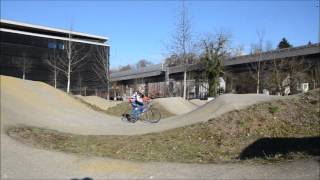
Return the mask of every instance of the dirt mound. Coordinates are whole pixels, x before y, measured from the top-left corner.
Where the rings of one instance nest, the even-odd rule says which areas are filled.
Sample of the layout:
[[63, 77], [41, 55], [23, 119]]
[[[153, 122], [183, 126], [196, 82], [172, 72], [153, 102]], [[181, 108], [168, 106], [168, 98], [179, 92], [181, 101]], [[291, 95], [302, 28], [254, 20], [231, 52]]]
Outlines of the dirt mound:
[[158, 103], [164, 107], [170, 112], [177, 115], [184, 114], [193, 110], [197, 108], [197, 106], [189, 102], [181, 97], [171, 97], [167, 98], [160, 98], [153, 100]]
[[[206, 122], [170, 130], [160, 133], [153, 133], [135, 136], [96, 136], [92, 135], [86, 136], [71, 135], [43, 129], [25, 128], [13, 129], [9, 131], [10, 136], [17, 137], [19, 141], [36, 143], [37, 147], [47, 148], [48, 144], [57, 150], [62, 151], [76, 153], [88, 153], [95, 156], [107, 156], [115, 158], [126, 159], [162, 161], [209, 163], [212, 162], [231, 162], [239, 159], [254, 159], [259, 158], [259, 161], [265, 160], [270, 162], [287, 159], [304, 158], [309, 155], [320, 156], [320, 134], [319, 130], [320, 120], [318, 117], [320, 103], [319, 90], [285, 99], [253, 105], [241, 110], [235, 110]], [[68, 144], [77, 144], [78, 149], [74, 149], [73, 146], [68, 146]], [[79, 142], [79, 139], [88, 139], [88, 141]], [[117, 149], [116, 154], [113, 149]]]
[[[258, 102], [274, 99], [273, 97], [264, 97], [247, 95], [222, 96], [198, 109], [186, 114], [162, 120], [156, 124], [147, 124], [139, 122], [134, 124], [125, 124], [118, 118], [97, 112], [67, 94], [44, 83], [19, 79], [0, 75], [1, 91], [1, 146], [2, 173], [0, 179], [43, 179], [49, 177], [53, 179], [69, 179], [88, 176], [98, 178], [124, 179], [135, 178], [146, 179], [154, 176], [170, 179], [188, 177], [195, 179], [201, 177], [236, 178], [249, 179], [256, 178], [265, 179], [270, 177], [274, 179], [279, 178], [316, 179], [318, 175], [318, 165], [316, 161], [306, 162], [298, 164], [290, 164], [278, 166], [244, 166], [243, 164], [211, 165], [206, 166], [194, 164], [158, 163], [139, 163], [92, 157], [87, 155], [79, 156], [52, 151], [54, 147], [44, 150], [27, 146], [7, 136], [7, 128], [24, 125], [56, 130], [63, 132], [88, 135], [115, 134], [126, 135], [141, 134], [166, 130], [208, 120], [212, 117], [228, 111]], [[153, 144], [154, 138], [149, 142], [142, 139], [143, 144], [137, 144], [140, 148], [149, 149], [144, 145]], [[163, 152], [180, 150], [175, 141], [171, 149], [164, 149]], [[196, 133], [191, 128], [190, 133], [186, 131], [185, 137], [192, 135], [199, 139]], [[88, 141], [88, 138], [80, 138], [79, 141]], [[118, 145], [113, 152], [120, 150]], [[120, 142], [122, 140], [113, 138], [113, 140]], [[193, 152], [192, 155], [202, 155]], [[108, 143], [103, 143], [99, 145], [108, 145]], [[93, 146], [86, 146], [86, 148], [93, 148]], [[161, 135], [170, 135], [165, 132]]]
[[[119, 117], [111, 116], [93, 109], [75, 99], [64, 92], [56, 89], [44, 83], [19, 79], [5, 76], [1, 76], [1, 119], [5, 125], [14, 124], [42, 127], [70, 133], [81, 134], [127, 134], [129, 135], [163, 131], [200, 122], [205, 122], [212, 118], [235, 109], [240, 109], [253, 104], [278, 98], [277, 96], [273, 96], [250, 94], [243, 95], [227, 94], [221, 96], [196, 109], [195, 105], [189, 105], [191, 103], [181, 98], [166, 98], [156, 99], [155, 102], [172, 111], [185, 114], [162, 119], [160, 122], [152, 125], [139, 122], [132, 124], [124, 124]], [[186, 110], [192, 110], [189, 112]]]
[[[189, 125], [201, 122], [205, 122], [211, 119], [219, 116], [229, 111], [242, 109], [246, 107], [254, 104], [272, 100], [279, 99], [279, 96], [274, 96], [255, 94], [225, 94], [218, 97], [214, 100], [210, 101], [204, 105], [187, 113], [167, 119], [160, 121], [161, 126], [155, 127], [155, 129], [167, 129]], [[156, 130], [159, 131], [161, 130]]]
[[191, 100], [189, 100], [189, 102], [197, 106], [201, 106], [207, 103], [208, 101], [207, 100], [193, 99]]
[[86, 103], [90, 104], [91, 105], [95, 106], [100, 109], [102, 110], [106, 110], [117, 105], [121, 103], [121, 101], [113, 101], [107, 100], [103, 98], [96, 96], [85, 96], [77, 95], [74, 97], [78, 98]]
[[84, 104], [73, 98], [73, 97], [62, 91], [54, 88], [46, 83], [21, 79], [5, 76], [0, 76], [1, 84], [1, 120], [5, 126], [16, 125], [16, 124], [50, 128], [51, 129], [55, 129], [66, 132], [82, 133], [95, 132], [97, 128], [101, 128], [111, 125], [104, 123], [106, 119], [112, 119], [112, 117], [99, 112], [94, 111]]

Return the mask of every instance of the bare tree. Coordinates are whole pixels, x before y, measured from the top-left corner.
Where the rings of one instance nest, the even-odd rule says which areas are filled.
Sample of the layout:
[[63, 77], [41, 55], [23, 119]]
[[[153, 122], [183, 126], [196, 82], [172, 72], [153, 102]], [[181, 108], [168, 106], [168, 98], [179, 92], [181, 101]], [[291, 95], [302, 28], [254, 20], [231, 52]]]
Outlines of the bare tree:
[[25, 53], [23, 52], [21, 57], [13, 59], [13, 64], [19, 69], [22, 74], [22, 79], [25, 79], [26, 78], [26, 74], [31, 71], [32, 66], [33, 68], [33, 63], [32, 59], [28, 58], [27, 57]]
[[244, 46], [245, 45], [241, 44], [237, 46], [236, 47], [232, 48], [231, 56], [234, 57], [236, 57], [244, 55]]
[[314, 62], [313, 67], [311, 70], [310, 77], [311, 75], [311, 80], [313, 84], [313, 89], [318, 88], [316, 87], [320, 87], [319, 84], [320, 86], [320, 63], [319, 61], [315, 61], [317, 62]]
[[258, 43], [256, 44], [252, 44], [251, 50], [251, 54], [255, 55], [258, 58], [254, 61], [256, 62], [252, 62], [249, 64], [249, 68], [250, 72], [253, 72], [250, 74], [253, 74], [253, 77], [256, 81], [256, 93], [259, 94], [260, 92], [261, 76], [261, 72], [265, 67], [265, 62], [261, 62], [263, 50], [263, 45], [265, 33], [265, 31], [257, 31], [258, 41]]
[[297, 89], [298, 85], [307, 79], [306, 76], [308, 75], [306, 74], [312, 67], [312, 63], [307, 60], [303, 57], [297, 58], [299, 57], [295, 57], [291, 59], [286, 61], [287, 69], [289, 80], [290, 93], [293, 94], [297, 93]]
[[272, 73], [270, 78], [269, 79], [270, 86], [276, 89], [276, 93], [280, 95], [284, 95], [284, 90], [286, 86], [290, 87], [290, 93], [292, 94], [296, 93], [297, 87], [298, 85], [307, 79], [307, 73], [311, 70], [314, 65], [309, 61], [302, 57], [300, 58], [293, 57], [295, 58], [277, 59], [273, 58], [271, 67]]
[[[50, 69], [50, 70], [52, 74], [50, 75], [50, 79], [54, 80], [53, 81], [54, 87], [57, 88], [57, 84], [58, 84], [57, 80], [59, 73], [59, 71], [57, 67], [57, 62], [56, 49], [56, 45], [53, 49], [53, 54], [50, 54], [48, 59], [45, 59], [45, 63], [50, 66]], [[51, 64], [54, 66], [51, 66], [49, 65]]]
[[96, 63], [93, 63], [92, 68], [95, 73], [100, 80], [101, 83], [106, 87], [107, 91], [107, 98], [108, 100], [110, 96], [109, 93], [110, 83], [109, 85], [110, 80], [110, 76], [109, 67], [110, 66], [109, 61], [109, 55], [107, 47], [95, 46], [94, 49], [94, 58]]
[[142, 59], [136, 63], [136, 67], [137, 69], [142, 68], [149, 66], [153, 64], [152, 62], [145, 59]]
[[288, 60], [284, 59], [277, 59], [274, 57], [273, 56], [271, 67], [271, 73], [269, 79], [269, 86], [270, 88], [275, 90], [276, 94], [281, 95], [283, 95], [284, 91], [284, 83], [283, 83], [288, 74], [286, 71], [286, 62], [284, 62]]
[[131, 66], [133, 65], [128, 64], [128, 65], [118, 67], [118, 71], [117, 69], [118, 72], [130, 70], [135, 69]]
[[[188, 10], [185, 4], [185, 1], [182, 1], [182, 5], [178, 15], [177, 28], [175, 34], [173, 35], [172, 50], [174, 51], [171, 53], [182, 57], [183, 64], [187, 65], [188, 61], [188, 57], [187, 54], [189, 54], [191, 50], [192, 43], [192, 39], [191, 24], [188, 15]], [[185, 66], [184, 73], [184, 83], [183, 98], [186, 98], [187, 78], [187, 66]]]
[[47, 61], [48, 65], [59, 70], [62, 74], [66, 76], [67, 80], [67, 93], [71, 92], [70, 91], [71, 77], [72, 73], [76, 71], [79, 68], [84, 65], [84, 61], [88, 55], [88, 51], [82, 44], [82, 46], [76, 43], [72, 40], [72, 31], [70, 30], [67, 41], [64, 41], [64, 48], [62, 53], [57, 57], [57, 62], [56, 60], [55, 64], [50, 61]]
[[181, 60], [180, 62], [179, 56], [178, 56], [174, 54], [171, 55], [165, 59], [165, 64], [168, 66], [173, 66], [180, 65]]

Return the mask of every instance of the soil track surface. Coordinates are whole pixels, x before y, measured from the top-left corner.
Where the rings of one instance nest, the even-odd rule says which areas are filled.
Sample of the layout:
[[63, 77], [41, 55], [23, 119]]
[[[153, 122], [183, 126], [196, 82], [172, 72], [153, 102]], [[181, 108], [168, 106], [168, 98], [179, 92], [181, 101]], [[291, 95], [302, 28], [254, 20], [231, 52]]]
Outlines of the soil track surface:
[[156, 102], [157, 102], [164, 107], [170, 112], [174, 114], [179, 115], [184, 114], [193, 110], [197, 108], [197, 106], [184, 99], [181, 97], [172, 97], [170, 98], [160, 98], [153, 100]]
[[139, 122], [135, 124], [128, 124], [123, 122], [118, 118], [94, 111], [63, 92], [55, 89], [44, 83], [17, 79], [11, 77], [1, 76], [1, 179], [65, 179], [89, 177], [94, 178], [110, 178], [114, 179], [123, 178], [164, 179], [186, 179], [247, 178], [262, 178], [317, 179], [319, 174], [319, 166], [316, 160], [304, 160], [274, 165], [258, 165], [238, 164], [208, 165], [165, 163], [146, 163], [123, 161], [105, 158], [88, 157], [36, 149], [17, 142], [6, 135], [6, 129], [10, 127], [27, 125], [40, 127], [78, 134], [126, 134], [130, 135], [161, 131], [205, 121], [229, 111], [242, 108], [255, 103], [274, 99], [277, 97], [258, 95], [224, 95], [205, 105], [188, 113], [162, 120], [156, 124], [150, 124]]
[[[110, 116], [93, 110], [62, 91], [53, 88], [45, 83], [32, 81], [22, 80], [10, 77], [1, 76], [1, 110], [5, 127], [16, 124], [34, 126], [47, 128], [65, 132], [69, 132], [77, 134], [102, 134], [125, 135], [141, 134], [153, 132], [157, 132], [205, 121], [229, 111], [236, 109], [240, 109], [259, 102], [268, 101], [278, 97], [252, 94], [241, 95], [227, 94], [219, 97], [215, 100], [208, 103], [194, 110], [187, 113], [162, 120], [156, 124], [151, 124], [140, 122], [134, 124], [130, 124], [122, 122], [119, 117]], [[175, 103], [173, 99], [170, 106], [175, 107], [175, 105], [178, 110], [182, 103]]]
[[107, 100], [103, 98], [96, 96], [89, 96], [75, 95], [75, 97], [87, 103], [96, 107], [97, 107], [102, 110], [106, 110], [111, 107], [113, 107], [121, 103], [121, 101], [115, 101]]

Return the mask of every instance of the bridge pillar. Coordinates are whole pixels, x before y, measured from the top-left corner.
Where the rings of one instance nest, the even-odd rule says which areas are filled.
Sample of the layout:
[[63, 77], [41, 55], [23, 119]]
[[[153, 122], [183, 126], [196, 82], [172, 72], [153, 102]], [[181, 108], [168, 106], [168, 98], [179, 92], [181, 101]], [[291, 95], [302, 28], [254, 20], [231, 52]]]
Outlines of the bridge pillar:
[[144, 94], [147, 96], [149, 96], [149, 83], [146, 79], [145, 84], [144, 90], [146, 92]]
[[166, 88], [165, 86], [165, 92], [166, 96], [171, 96], [170, 88], [169, 87], [170, 83], [170, 79], [169, 74], [170, 76], [169, 67], [166, 67], [165, 76], [165, 84]]
[[199, 81], [199, 78], [200, 77], [196, 76], [195, 81], [195, 98], [199, 98], [199, 83], [200, 85]]

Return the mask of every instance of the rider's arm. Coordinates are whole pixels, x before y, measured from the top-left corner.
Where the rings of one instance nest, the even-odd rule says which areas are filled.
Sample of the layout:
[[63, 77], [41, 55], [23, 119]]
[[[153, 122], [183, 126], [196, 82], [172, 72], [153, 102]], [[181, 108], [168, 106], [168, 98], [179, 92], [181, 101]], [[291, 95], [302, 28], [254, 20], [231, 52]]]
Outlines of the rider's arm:
[[147, 103], [149, 103], [151, 99], [149, 97], [145, 96], [144, 95], [143, 101]]

